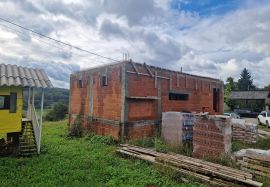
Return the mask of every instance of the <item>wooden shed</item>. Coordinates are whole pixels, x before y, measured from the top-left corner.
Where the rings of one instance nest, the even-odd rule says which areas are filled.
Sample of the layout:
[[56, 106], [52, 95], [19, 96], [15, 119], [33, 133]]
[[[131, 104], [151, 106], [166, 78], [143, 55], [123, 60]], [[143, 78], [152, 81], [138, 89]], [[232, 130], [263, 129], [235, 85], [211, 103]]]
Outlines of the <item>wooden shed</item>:
[[[4, 151], [11, 151], [23, 155], [29, 155], [35, 153], [40, 153], [40, 146], [42, 127], [42, 118], [43, 110], [44, 94], [43, 89], [53, 87], [46, 73], [42, 70], [20, 67], [14, 65], [10, 65], [0, 64], [0, 133], [3, 134], [3, 133], [7, 134], [6, 141], [0, 145], [3, 152]], [[35, 100], [35, 88], [42, 88], [42, 96], [40, 113], [40, 117], [38, 117], [35, 108], [34, 104]], [[26, 108], [27, 108], [26, 116], [23, 117], [23, 108], [24, 92], [28, 92], [28, 100]]]

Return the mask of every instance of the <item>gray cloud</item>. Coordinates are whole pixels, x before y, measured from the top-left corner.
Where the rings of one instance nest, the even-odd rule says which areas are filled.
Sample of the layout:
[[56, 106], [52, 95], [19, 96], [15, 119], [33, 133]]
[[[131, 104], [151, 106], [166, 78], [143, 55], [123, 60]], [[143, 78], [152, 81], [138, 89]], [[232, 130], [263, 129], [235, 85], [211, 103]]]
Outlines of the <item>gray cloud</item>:
[[[104, 0], [79, 0], [75, 1], [59, 0], [39, 0], [35, 1], [25, 0], [2, 0], [0, 4], [0, 16], [47, 35], [103, 55], [119, 59], [123, 52], [128, 52], [134, 61], [145, 62], [159, 66], [175, 69], [182, 67], [186, 72], [220, 78], [224, 80], [229, 76], [237, 77], [244, 66], [253, 70], [255, 84], [262, 86], [270, 82], [268, 70], [270, 66], [270, 20], [270, 6], [266, 0], [261, 4], [255, 1], [225, 15], [214, 15], [201, 17], [195, 12], [191, 12], [180, 9], [176, 11], [169, 8], [169, 0], [120, 0], [116, 1]], [[28, 66], [44, 68], [50, 75], [56, 85], [67, 86], [69, 74], [81, 68], [89, 68], [109, 61], [81, 52], [47, 40], [39, 41], [33, 38], [37, 37], [25, 31], [22, 35], [7, 30], [0, 26], [0, 39], [1, 45], [0, 49], [1, 63], [14, 63]]]
[[129, 24], [132, 25], [136, 25], [148, 19], [152, 19], [154, 18], [156, 19], [162, 17], [164, 12], [163, 11], [160, 7], [158, 7], [154, 0], [146, 0], [148, 1], [142, 0], [135, 0], [137, 1], [131, 0], [118, 0], [117, 2], [109, 0], [104, 0], [103, 3], [104, 9], [109, 13], [114, 14], [118, 16], [123, 16], [127, 18]]
[[31, 57], [27, 56], [23, 56], [20, 58], [16, 58], [3, 55], [0, 52], [0, 59], [1, 57], [0, 63], [17, 64], [15, 65], [33, 68], [42, 69], [48, 74], [48, 76], [54, 80], [58, 80], [57, 81], [58, 84], [55, 85], [56, 82], [53, 82], [55, 87], [63, 87], [63, 85], [67, 85], [69, 81], [70, 74], [76, 71], [80, 71], [80, 67], [78, 65], [70, 64], [65, 64], [61, 62], [50, 61], [44, 60], [40, 60], [32, 59]]
[[107, 38], [108, 37], [123, 37], [124, 35], [123, 27], [122, 29], [117, 23], [113, 23], [111, 20], [107, 19], [105, 19], [101, 24], [99, 32], [103, 35], [103, 37]]

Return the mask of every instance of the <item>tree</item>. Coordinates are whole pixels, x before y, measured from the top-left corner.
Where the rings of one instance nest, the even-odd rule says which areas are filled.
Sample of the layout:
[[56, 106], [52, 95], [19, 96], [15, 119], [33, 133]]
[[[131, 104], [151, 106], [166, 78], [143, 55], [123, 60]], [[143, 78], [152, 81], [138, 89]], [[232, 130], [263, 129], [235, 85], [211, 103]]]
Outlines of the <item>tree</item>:
[[231, 90], [232, 91], [234, 91], [238, 90], [238, 86], [237, 82], [234, 81], [234, 78], [230, 77], [228, 77], [226, 81], [225, 88], [225, 102], [231, 109], [232, 111], [234, 108], [236, 103], [235, 102], [235, 101], [230, 99]]
[[266, 86], [262, 89], [266, 90], [269, 90], [270, 92], [270, 85]]
[[68, 111], [68, 106], [62, 102], [58, 102], [60, 103], [56, 103], [53, 107], [53, 109], [49, 111], [45, 117], [45, 120], [50, 121], [56, 121], [61, 120], [65, 118]]
[[249, 72], [245, 67], [241, 73], [240, 78], [238, 81], [238, 88], [240, 91], [244, 91], [253, 90], [256, 88], [253, 84], [253, 80], [250, 72]]

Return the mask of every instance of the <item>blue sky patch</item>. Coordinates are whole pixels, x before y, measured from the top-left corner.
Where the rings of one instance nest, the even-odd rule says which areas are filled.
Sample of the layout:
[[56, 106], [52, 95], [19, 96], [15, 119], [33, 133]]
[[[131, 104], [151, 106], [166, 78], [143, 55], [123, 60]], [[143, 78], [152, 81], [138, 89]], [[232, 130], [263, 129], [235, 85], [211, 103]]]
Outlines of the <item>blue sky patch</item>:
[[201, 16], [218, 15], [226, 14], [226, 13], [234, 10], [240, 7], [243, 2], [243, 0], [172, 0], [171, 4], [171, 8], [177, 10], [183, 10], [191, 12], [195, 12], [197, 13]]

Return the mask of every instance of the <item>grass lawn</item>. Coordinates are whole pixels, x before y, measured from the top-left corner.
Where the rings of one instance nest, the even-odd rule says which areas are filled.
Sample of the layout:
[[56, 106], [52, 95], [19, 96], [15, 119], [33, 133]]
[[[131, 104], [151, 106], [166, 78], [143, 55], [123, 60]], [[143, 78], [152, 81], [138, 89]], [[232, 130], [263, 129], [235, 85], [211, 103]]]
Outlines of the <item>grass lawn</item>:
[[153, 166], [142, 161], [134, 159], [124, 159], [115, 154], [116, 145], [108, 145], [100, 138], [96, 136], [81, 138], [69, 138], [66, 136], [67, 132], [66, 120], [61, 122], [45, 123], [43, 128], [42, 155], [24, 158], [14, 158], [0, 157], [0, 186], [74, 186], [147, 186], [151, 187], [158, 186], [197, 186], [200, 184], [180, 184], [176, 182], [177, 178], [160, 172]]
[[258, 125], [259, 129], [269, 132], [270, 132], [270, 128], [266, 127], [266, 125]]

